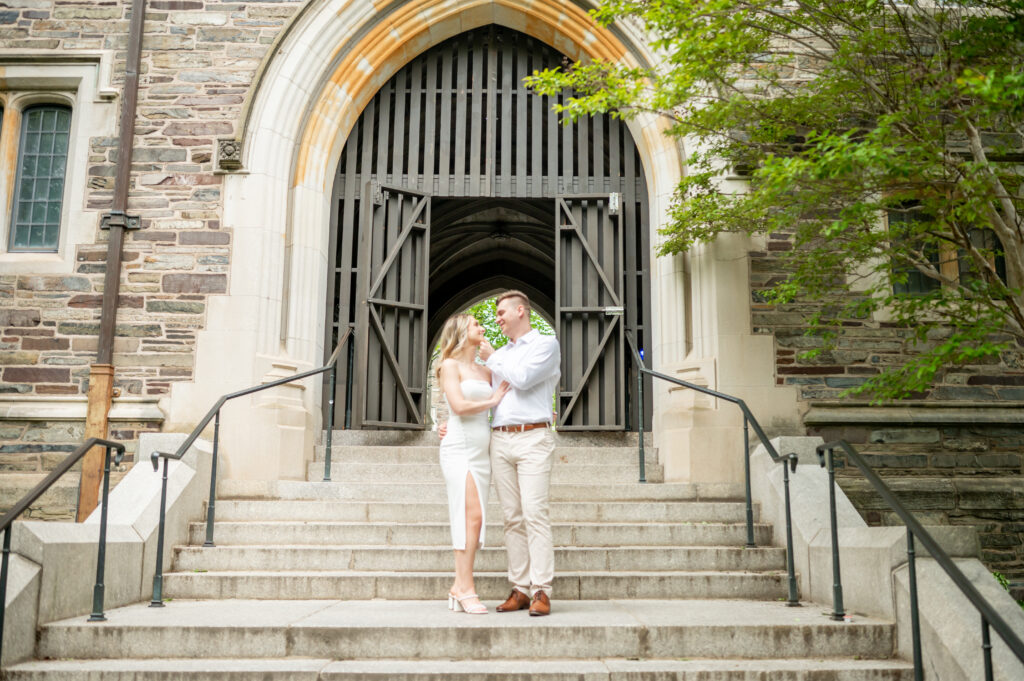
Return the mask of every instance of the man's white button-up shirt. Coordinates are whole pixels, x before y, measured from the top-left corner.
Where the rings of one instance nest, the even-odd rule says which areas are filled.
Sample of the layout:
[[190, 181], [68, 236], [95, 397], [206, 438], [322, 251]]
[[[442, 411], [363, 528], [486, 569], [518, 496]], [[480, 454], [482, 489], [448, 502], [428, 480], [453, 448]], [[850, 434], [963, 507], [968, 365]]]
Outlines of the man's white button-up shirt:
[[508, 381], [512, 388], [494, 409], [491, 427], [546, 422], [551, 422], [553, 410], [553, 397], [560, 375], [560, 347], [555, 336], [543, 336], [534, 328], [517, 340], [509, 343], [495, 351], [485, 363], [492, 372], [492, 385], [497, 386], [502, 381]]

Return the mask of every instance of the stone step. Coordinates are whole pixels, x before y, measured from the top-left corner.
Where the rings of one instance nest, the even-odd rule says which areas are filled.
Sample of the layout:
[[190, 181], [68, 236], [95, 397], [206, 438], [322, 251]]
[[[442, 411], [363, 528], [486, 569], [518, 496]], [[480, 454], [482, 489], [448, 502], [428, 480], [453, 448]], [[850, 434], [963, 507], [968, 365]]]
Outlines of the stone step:
[[910, 664], [896, 660], [815, 659], [716, 660], [712, 659], [668, 660], [595, 659], [591, 660], [550, 659], [546, 660], [420, 660], [398, 659], [350, 660], [284, 658], [280, 659], [208, 659], [53, 660], [28, 662], [12, 667], [6, 672], [10, 681], [199, 681], [245, 681], [257, 678], [263, 681], [445, 681], [453, 679], [508, 681], [748, 681], [755, 679], [763, 681], [911, 681], [914, 673]]
[[[676, 501], [719, 500], [735, 501], [744, 498], [743, 485], [738, 483], [623, 483], [580, 484], [552, 483], [550, 490], [550, 501]], [[290, 500], [318, 500], [379, 501], [411, 503], [438, 502], [447, 501], [444, 485], [437, 483], [371, 483], [355, 485], [342, 482], [310, 482], [280, 480], [275, 485], [275, 498]], [[245, 481], [223, 480], [218, 482], [218, 499], [253, 499], [253, 487]]]
[[[171, 599], [266, 599], [279, 600], [334, 599], [357, 600], [444, 600], [453, 580], [453, 565], [439, 572], [329, 572], [276, 572], [256, 571], [234, 572], [178, 572], [165, 574], [163, 594]], [[553, 597], [562, 600], [645, 599], [724, 599], [774, 600], [786, 597], [786, 575], [782, 572], [685, 572], [671, 571], [649, 572], [588, 572], [576, 573], [559, 569], [553, 584]], [[484, 599], [500, 601], [508, 595], [510, 587], [506, 572], [486, 572], [477, 570], [474, 575], [475, 591]]]
[[[365, 445], [332, 445], [332, 463], [425, 464], [438, 464], [439, 448], [436, 442], [431, 446], [387, 446]], [[638, 468], [639, 463], [637, 447], [579, 447], [560, 446], [555, 448], [553, 458], [556, 463], [576, 465], [588, 464], [611, 465], [631, 465]], [[645, 452], [645, 466], [653, 466], [658, 464], [657, 451], [649, 447]], [[322, 470], [325, 447], [321, 445], [315, 448], [315, 461], [319, 462]]]
[[[281, 521], [277, 522], [215, 522], [214, 539], [218, 545], [339, 545], [450, 546], [451, 535], [448, 523], [374, 523], [310, 521], [306, 522]], [[613, 547], [627, 545], [666, 546], [740, 546], [746, 542], [746, 527], [742, 524], [704, 523], [694, 524], [672, 523], [552, 523], [554, 545], [559, 546]], [[485, 534], [485, 545], [501, 546], [503, 542], [502, 525], [488, 523]], [[754, 526], [756, 543], [761, 546], [771, 544], [772, 526], [758, 524]], [[196, 546], [204, 542], [206, 530], [205, 523], [191, 523], [190, 528], [190, 543]]]
[[[230, 521], [305, 520], [408, 522], [448, 521], [448, 507], [446, 503], [377, 503], [334, 501], [294, 500], [270, 501], [220, 500], [216, 502], [215, 515], [217, 520]], [[553, 502], [550, 507], [551, 519], [556, 522], [691, 522], [712, 521], [728, 523], [745, 522], [745, 505], [741, 502], [658, 502]], [[501, 510], [496, 500], [496, 495], [492, 494], [487, 509], [488, 516], [496, 519], [501, 517]], [[754, 519], [758, 519], [758, 508], [754, 506]]]
[[573, 601], [555, 599], [551, 616], [536, 619], [523, 612], [474, 616], [448, 611], [444, 601], [272, 601], [231, 600], [169, 601], [164, 608], [151, 608], [145, 603], [107, 610], [105, 622], [88, 622], [81, 616], [43, 625], [38, 634], [38, 659], [211, 658], [302, 658], [352, 660], [368, 658], [461, 659], [520, 659], [527, 650], [531, 659], [679, 658], [752, 659], [833, 658], [890, 659], [896, 646], [892, 623], [856, 616], [852, 622], [834, 622], [821, 614], [828, 606], [791, 608], [774, 601], [698, 600], [655, 600]]
[[[331, 480], [340, 483], [360, 484], [379, 482], [443, 483], [444, 479], [440, 466], [437, 462], [426, 464], [405, 463], [391, 464], [363, 463], [332, 463], [330, 474]], [[631, 483], [639, 480], [639, 467], [634, 463], [624, 465], [586, 464], [577, 465], [556, 463], [552, 466], [551, 483]], [[314, 481], [322, 480], [324, 472], [324, 462], [310, 462], [307, 466], [307, 480]], [[657, 483], [663, 481], [663, 470], [661, 466], [653, 465], [644, 470], [648, 483]]]
[[[176, 547], [173, 568], [176, 572], [261, 570], [266, 571], [375, 571], [443, 571], [453, 569], [453, 555], [450, 547], [385, 547], [377, 546], [345, 547], [292, 545], [288, 546], [258, 546]], [[558, 572], [609, 570], [658, 571], [662, 570], [683, 571], [752, 571], [785, 569], [785, 552], [783, 548], [769, 547], [751, 549], [736, 547], [671, 547], [622, 546], [607, 548], [560, 547], [554, 554]], [[479, 571], [505, 571], [508, 567], [503, 546], [480, 549], [476, 556], [475, 569]]]
[[[332, 435], [332, 445], [408, 446], [436, 446], [440, 440], [436, 431], [378, 430], [333, 430]], [[637, 433], [621, 431], [555, 431], [556, 447], [629, 447], [636, 449], [638, 445]], [[653, 448], [653, 442], [651, 432], [645, 432], [645, 448]], [[325, 434], [321, 432], [319, 442], [323, 444]]]

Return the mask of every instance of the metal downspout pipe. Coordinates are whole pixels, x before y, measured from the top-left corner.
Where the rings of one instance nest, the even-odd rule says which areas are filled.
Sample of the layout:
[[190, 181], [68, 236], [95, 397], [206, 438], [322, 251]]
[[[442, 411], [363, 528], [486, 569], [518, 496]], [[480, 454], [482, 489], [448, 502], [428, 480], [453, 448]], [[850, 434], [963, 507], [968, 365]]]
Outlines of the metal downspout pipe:
[[[85, 437], [105, 438], [107, 434], [108, 418], [113, 392], [114, 372], [112, 357], [120, 287], [120, 278], [125, 230], [139, 228], [139, 217], [127, 215], [128, 199], [130, 184], [142, 43], [146, 5], [146, 0], [132, 0], [125, 78], [120, 107], [119, 135], [113, 200], [109, 214], [103, 216], [101, 227], [109, 230], [109, 234], [96, 362], [90, 366], [86, 430]], [[99, 488], [103, 475], [104, 451], [102, 447], [95, 447], [83, 459], [78, 502], [77, 521], [82, 522], [97, 507]]]

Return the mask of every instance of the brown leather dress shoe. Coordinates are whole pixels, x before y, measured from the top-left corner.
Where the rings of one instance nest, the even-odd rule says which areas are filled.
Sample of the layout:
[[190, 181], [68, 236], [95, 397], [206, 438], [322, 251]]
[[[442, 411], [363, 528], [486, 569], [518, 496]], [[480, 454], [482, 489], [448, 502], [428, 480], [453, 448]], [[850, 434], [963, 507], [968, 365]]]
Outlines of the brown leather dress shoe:
[[530, 605], [529, 612], [530, 616], [545, 616], [549, 614], [551, 609], [550, 600], [544, 591], [537, 591]]
[[509, 612], [524, 609], [530, 606], [530, 600], [528, 596], [517, 589], [513, 589], [507, 600], [496, 608], [497, 612]]

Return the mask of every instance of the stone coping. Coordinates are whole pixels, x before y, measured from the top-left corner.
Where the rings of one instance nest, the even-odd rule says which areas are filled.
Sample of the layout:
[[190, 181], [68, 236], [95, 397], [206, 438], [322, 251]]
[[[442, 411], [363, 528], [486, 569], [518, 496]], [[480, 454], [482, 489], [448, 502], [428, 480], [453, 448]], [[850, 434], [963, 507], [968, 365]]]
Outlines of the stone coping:
[[[85, 420], [87, 412], [87, 395], [74, 396], [48, 397], [36, 396], [0, 397], [0, 421], [7, 420], [56, 421], [63, 420]], [[158, 403], [159, 397], [121, 397], [113, 399], [108, 419], [112, 421], [164, 421], [165, 415]]]
[[993, 404], [980, 404], [972, 402], [954, 403], [945, 402], [940, 404], [919, 402], [887, 406], [871, 405], [867, 403], [831, 402], [810, 402], [810, 408], [803, 418], [804, 425], [849, 424], [1024, 424], [1024, 403], [1008, 402]]

